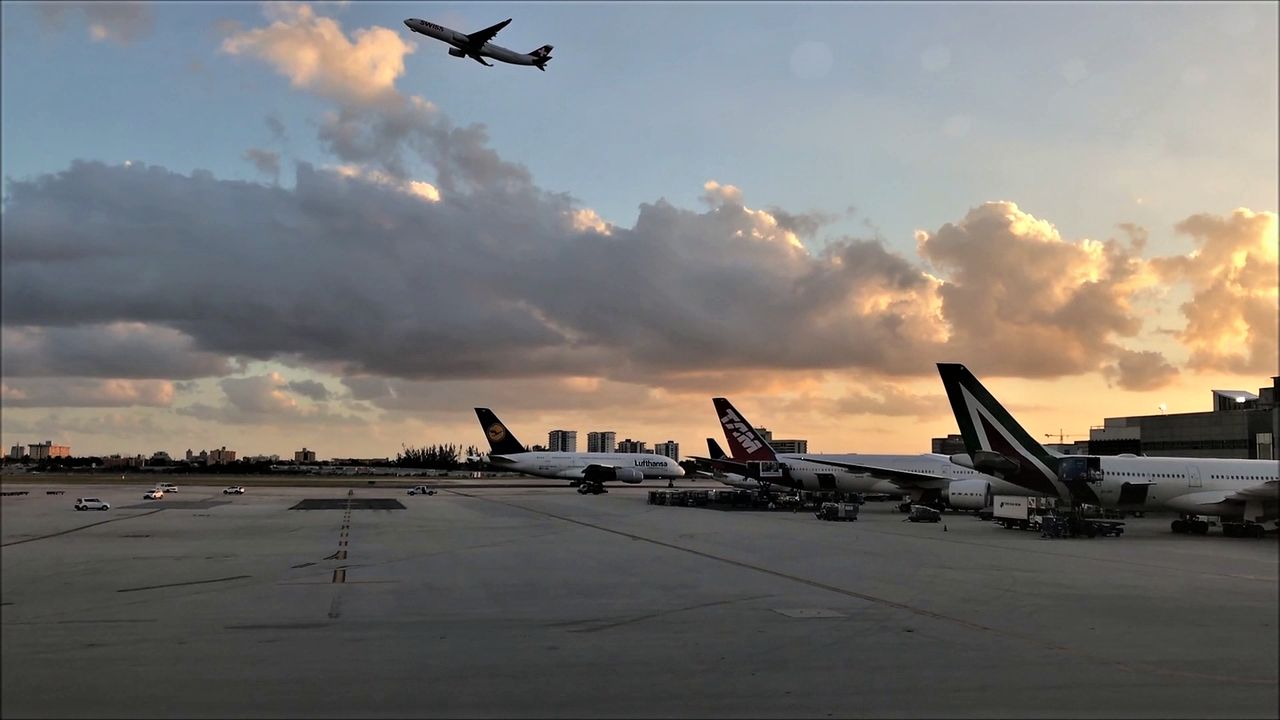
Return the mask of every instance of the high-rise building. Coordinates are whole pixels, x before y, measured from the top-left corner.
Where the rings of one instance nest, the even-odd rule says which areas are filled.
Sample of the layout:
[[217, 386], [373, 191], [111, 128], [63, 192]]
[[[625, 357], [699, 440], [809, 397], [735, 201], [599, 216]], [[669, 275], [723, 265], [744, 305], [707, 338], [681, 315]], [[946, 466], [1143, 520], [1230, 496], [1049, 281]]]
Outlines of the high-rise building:
[[807, 439], [774, 439], [771, 432], [763, 427], [757, 427], [756, 430], [776, 453], [804, 454], [808, 453]]
[[20, 443], [12, 446], [8, 454], [8, 459], [21, 459], [26, 454], [22, 445]]
[[679, 455], [679, 444], [675, 441], [669, 440], [666, 442], [656, 443], [654, 447], [654, 452], [659, 455], [665, 456], [678, 462], [680, 458]]
[[551, 430], [548, 435], [549, 441], [548, 446], [550, 451], [557, 452], [577, 452], [576, 439], [577, 432], [572, 430], [558, 430]]
[[28, 445], [28, 454], [32, 460], [40, 460], [61, 457], [71, 457], [70, 445], [54, 445], [51, 440], [47, 440], [43, 443], [31, 444]]
[[931, 453], [949, 455], [968, 453], [961, 434], [949, 434], [945, 437], [931, 439]]
[[618, 442], [616, 448], [615, 452], [622, 453], [645, 453], [649, 452], [647, 448], [647, 443], [640, 441], [635, 441], [627, 438], [622, 441]]
[[228, 451], [224, 445], [219, 449], [215, 449], [209, 452], [208, 457], [208, 465], [229, 464], [236, 460], [236, 451], [232, 450]]
[[315, 452], [304, 447], [299, 451], [295, 451], [294, 456], [294, 461], [297, 463], [309, 463], [316, 462], [316, 454]]
[[588, 447], [587, 452], [592, 453], [610, 453], [615, 452], [616, 446], [616, 433], [612, 431], [594, 431], [588, 433]]

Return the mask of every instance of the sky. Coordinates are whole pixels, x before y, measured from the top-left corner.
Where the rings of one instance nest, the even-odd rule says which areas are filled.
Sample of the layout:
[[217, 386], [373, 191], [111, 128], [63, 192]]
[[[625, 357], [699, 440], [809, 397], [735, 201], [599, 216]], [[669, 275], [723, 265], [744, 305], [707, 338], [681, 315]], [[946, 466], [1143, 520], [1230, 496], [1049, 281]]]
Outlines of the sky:
[[[811, 452], [928, 452], [930, 438], [956, 432], [934, 363], [965, 362], [1034, 434], [1080, 439], [1109, 416], [1210, 410], [1210, 389], [1258, 390], [1277, 373], [1278, 16], [1276, 3], [704, 3], [2, 3], [0, 167], [0, 444], [62, 442], [79, 455], [229, 448], [245, 455], [394, 457], [404, 446], [485, 444], [472, 407], [491, 406], [524, 444], [544, 443], [549, 429], [612, 430], [621, 438], [680, 442], [682, 455], [699, 454], [720, 431], [709, 398], [722, 395], [777, 437], [809, 438]], [[447, 46], [406, 29], [408, 16], [471, 32], [513, 17], [494, 42], [520, 52], [555, 45], [547, 70], [450, 58]]]

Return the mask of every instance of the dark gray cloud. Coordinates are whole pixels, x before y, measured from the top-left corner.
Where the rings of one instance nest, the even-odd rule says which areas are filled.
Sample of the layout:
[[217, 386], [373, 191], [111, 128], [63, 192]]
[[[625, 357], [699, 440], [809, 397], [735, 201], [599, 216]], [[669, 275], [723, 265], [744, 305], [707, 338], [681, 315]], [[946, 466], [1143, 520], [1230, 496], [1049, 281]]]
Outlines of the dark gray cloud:
[[275, 180], [278, 180], [280, 169], [279, 154], [275, 152], [257, 148], [250, 148], [244, 152], [244, 158], [254, 165], [259, 172]]
[[286, 128], [281, 120], [274, 114], [269, 114], [264, 117], [264, 121], [270, 131], [273, 142], [284, 142], [287, 138]]
[[91, 38], [95, 40], [109, 40], [118, 44], [126, 45], [149, 36], [155, 29], [155, 19], [148, 4], [139, 2], [47, 2], [34, 5], [46, 29], [60, 30], [68, 25], [85, 26]]
[[1161, 353], [1152, 351], [1133, 351], [1123, 350], [1118, 355], [1115, 364], [1104, 367], [1102, 372], [1108, 383], [1116, 385], [1125, 390], [1140, 391], [1159, 389], [1172, 383], [1177, 377], [1179, 372], [1176, 367], [1169, 363]]
[[331, 399], [331, 394], [323, 383], [312, 380], [303, 380], [301, 381], [292, 381], [287, 384], [288, 390], [308, 398], [315, 401], [325, 401]]
[[58, 376], [74, 376], [104, 378], [134, 378], [182, 379], [225, 375], [234, 369], [234, 363], [225, 356], [196, 349], [192, 338], [172, 328], [128, 322], [103, 324], [41, 327], [16, 326], [0, 328], [0, 366], [5, 377]]

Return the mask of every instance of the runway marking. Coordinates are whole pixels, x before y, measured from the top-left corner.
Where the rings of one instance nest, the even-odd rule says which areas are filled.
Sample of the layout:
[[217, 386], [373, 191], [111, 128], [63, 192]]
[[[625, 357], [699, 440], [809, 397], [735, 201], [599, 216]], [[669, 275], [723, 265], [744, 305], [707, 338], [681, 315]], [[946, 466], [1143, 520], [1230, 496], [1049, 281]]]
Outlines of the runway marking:
[[[349, 489], [340, 531], [338, 545], [340, 549], [331, 558], [344, 561], [348, 556], [349, 535], [352, 510], [352, 504], [354, 496], [354, 489]], [[346, 582], [346, 565], [334, 569], [331, 584], [342, 584]], [[335, 595], [329, 614], [330, 619], [336, 619], [340, 614], [338, 608], [339, 596]]]
[[732, 559], [576, 519], [496, 499], [454, 490], [445, 490], [453, 494], [503, 505], [550, 518], [630, 539], [647, 543], [788, 580], [801, 584], [911, 613], [920, 616], [958, 625], [974, 630], [1010, 638], [1111, 666], [1128, 672], [1190, 678], [1235, 684], [1275, 686], [1275, 678], [1253, 678], [1174, 670], [1120, 661], [1096, 655], [1038, 637], [994, 627], [875, 596]]
[[118, 593], [134, 592], [138, 591], [195, 585], [214, 583], [248, 578], [253, 577], [250, 575], [238, 575], [219, 578], [166, 584], [122, 589], [117, 590]]
[[0, 547], [6, 547], [65, 535], [99, 525], [141, 517], [162, 511], [165, 508], [160, 508], [151, 511], [128, 516], [116, 517], [62, 531], [40, 536], [33, 537], [1, 544]]

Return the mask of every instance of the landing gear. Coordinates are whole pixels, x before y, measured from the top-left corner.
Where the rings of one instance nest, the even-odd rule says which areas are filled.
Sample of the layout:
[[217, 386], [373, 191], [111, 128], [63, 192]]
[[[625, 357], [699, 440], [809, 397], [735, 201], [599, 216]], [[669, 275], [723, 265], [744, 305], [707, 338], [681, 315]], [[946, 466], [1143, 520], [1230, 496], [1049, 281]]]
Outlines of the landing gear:
[[594, 481], [581, 481], [578, 485], [577, 490], [579, 494], [603, 494], [608, 492], [603, 486], [602, 482]]

